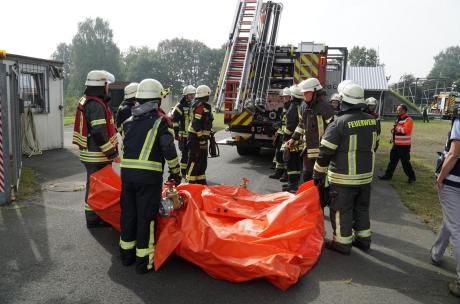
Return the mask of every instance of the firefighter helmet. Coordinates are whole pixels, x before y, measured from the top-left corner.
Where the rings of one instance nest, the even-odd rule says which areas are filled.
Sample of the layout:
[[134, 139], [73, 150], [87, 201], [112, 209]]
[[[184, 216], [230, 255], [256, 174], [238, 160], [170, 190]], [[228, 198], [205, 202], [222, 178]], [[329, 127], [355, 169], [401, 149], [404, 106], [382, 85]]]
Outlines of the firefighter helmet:
[[280, 96], [291, 96], [291, 93], [290, 88], [286, 87], [287, 88], [284, 88], [281, 92]]
[[280, 96], [291, 96], [291, 90], [287, 87], [285, 87], [281, 92]]
[[104, 86], [108, 83], [109, 84], [115, 82], [115, 78], [114, 75], [106, 71], [102, 70], [91, 70], [87, 75], [87, 76], [85, 84], [87, 86]]
[[340, 94], [336, 93], [335, 93], [331, 96], [330, 101], [339, 101], [339, 102], [341, 101], [341, 97]]
[[292, 96], [299, 99], [303, 99], [303, 95], [298, 85], [293, 85], [289, 88], [290, 90], [291, 96]]
[[364, 98], [364, 89], [360, 86], [354, 83], [349, 83], [344, 86], [342, 91], [340, 94], [341, 97], [341, 101], [350, 104], [355, 105], [363, 103], [365, 103]]
[[198, 98], [210, 96], [211, 92], [211, 90], [208, 86], [204, 85], [199, 85], [196, 90], [196, 94], [195, 97]]
[[139, 83], [135, 82], [131, 83], [124, 88], [124, 99], [130, 99], [136, 97], [136, 93], [138, 88]]
[[343, 88], [348, 84], [353, 83], [353, 81], [351, 80], [343, 80], [343, 81], [339, 83], [337, 90], [339, 94], [343, 91]]
[[182, 95], [186, 96], [184, 95], [195, 94], [196, 92], [196, 88], [192, 85], [188, 85], [184, 87], [182, 94]]
[[370, 97], [365, 100], [365, 101], [367, 105], [372, 105], [376, 106], [377, 105], [377, 101], [374, 97]]
[[160, 99], [164, 97], [164, 90], [162, 84], [158, 81], [154, 79], [145, 79], [140, 82], [136, 95], [136, 99]]
[[307, 92], [313, 92], [318, 91], [322, 89], [322, 87], [318, 79], [316, 78], [309, 78], [305, 80], [304, 80], [298, 85], [302, 93]]

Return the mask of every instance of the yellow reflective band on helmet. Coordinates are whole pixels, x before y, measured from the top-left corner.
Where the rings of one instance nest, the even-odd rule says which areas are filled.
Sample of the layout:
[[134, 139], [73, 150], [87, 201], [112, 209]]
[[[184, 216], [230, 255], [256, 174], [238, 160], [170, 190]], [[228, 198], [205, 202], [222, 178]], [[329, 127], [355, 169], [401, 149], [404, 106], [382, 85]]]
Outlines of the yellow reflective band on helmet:
[[106, 120], [104, 119], [99, 119], [91, 121], [91, 123], [90, 123], [92, 127], [94, 127], [98, 125], [104, 125], [106, 124]]
[[349, 175], [356, 175], [356, 160], [357, 140], [357, 134], [355, 134], [349, 136], [349, 140], [348, 157], [348, 171]]
[[326, 173], [328, 169], [328, 166], [324, 166], [324, 167], [319, 165], [316, 161], [314, 167], [315, 172], [316, 171], [322, 173]]
[[355, 230], [354, 232], [356, 237], [362, 238], [366, 238], [371, 237], [371, 233], [372, 234], [370, 229], [365, 229], [367, 230]]
[[336, 150], [338, 147], [338, 145], [332, 143], [323, 138], [321, 141], [321, 145], [322, 145], [332, 150]]
[[139, 160], [146, 160], [148, 159], [150, 154], [153, 147], [154, 142], [156, 138], [159, 126], [162, 120], [162, 117], [159, 117], [155, 122], [152, 128], [153, 129], [150, 129], [144, 142], [144, 144], [140, 153]]
[[150, 161], [146, 160], [136, 160], [123, 158], [120, 166], [123, 168], [136, 169], [140, 169], [154, 171], [163, 172], [163, 166], [161, 162]]
[[119, 244], [122, 249], [126, 250], [130, 250], [135, 248], [136, 243], [135, 239], [134, 241], [128, 241], [130, 242], [124, 241], [120, 238]]

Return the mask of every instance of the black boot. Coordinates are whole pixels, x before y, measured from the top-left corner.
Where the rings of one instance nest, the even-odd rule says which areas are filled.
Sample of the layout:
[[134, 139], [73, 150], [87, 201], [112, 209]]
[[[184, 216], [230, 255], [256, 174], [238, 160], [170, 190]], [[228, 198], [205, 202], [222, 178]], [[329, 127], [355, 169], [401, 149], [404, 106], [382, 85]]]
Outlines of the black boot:
[[355, 238], [352, 243], [352, 246], [356, 247], [361, 250], [365, 252], [369, 251], [370, 249], [370, 245], [371, 243], [370, 238]]
[[286, 182], [288, 181], [288, 177], [287, 172], [286, 170], [283, 170], [283, 174], [281, 178], [280, 177], [280, 182]]
[[290, 174], [292, 175], [288, 175], [288, 191], [291, 193], [296, 193], [296, 191], [297, 191], [300, 179], [300, 175], [298, 174]]
[[351, 243], [350, 246], [349, 246], [337, 243], [332, 240], [326, 240], [326, 244], [325, 247], [329, 249], [340, 253], [346, 255], [350, 255], [351, 251]]
[[283, 175], [284, 170], [282, 169], [276, 169], [274, 173], [273, 174], [269, 176], [269, 178], [274, 179], [278, 179], [282, 177]]

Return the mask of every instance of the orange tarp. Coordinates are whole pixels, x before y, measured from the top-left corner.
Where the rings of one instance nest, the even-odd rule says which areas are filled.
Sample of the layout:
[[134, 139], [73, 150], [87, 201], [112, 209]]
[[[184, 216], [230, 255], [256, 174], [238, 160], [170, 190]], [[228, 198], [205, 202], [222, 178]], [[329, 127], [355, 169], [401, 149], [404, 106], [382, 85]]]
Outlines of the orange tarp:
[[[285, 192], [270, 194], [258, 194], [237, 186], [210, 186], [183, 184], [178, 187], [179, 192], [188, 199], [184, 209], [177, 212], [175, 217], [167, 218], [159, 218], [155, 256], [155, 269], [159, 269], [169, 256], [174, 253], [199, 266], [212, 277], [237, 282], [260, 278], [265, 278], [276, 286], [284, 290], [297, 282], [300, 277], [312, 268], [318, 259], [323, 245], [324, 227], [323, 215], [320, 207], [318, 190], [310, 183], [304, 183], [296, 196]], [[91, 188], [88, 203], [103, 219], [118, 229], [120, 212], [119, 199], [121, 184], [119, 176], [109, 166], [91, 176]]]

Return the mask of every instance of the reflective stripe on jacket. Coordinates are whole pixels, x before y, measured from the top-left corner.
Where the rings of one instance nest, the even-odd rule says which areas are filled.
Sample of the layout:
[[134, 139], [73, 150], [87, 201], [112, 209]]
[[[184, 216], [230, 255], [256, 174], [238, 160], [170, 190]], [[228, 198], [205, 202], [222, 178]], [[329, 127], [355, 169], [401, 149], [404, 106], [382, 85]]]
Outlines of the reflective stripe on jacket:
[[393, 129], [393, 133], [394, 145], [401, 146], [410, 146], [411, 144], [411, 140], [413, 125], [413, 121], [411, 117], [409, 117], [407, 113], [406, 113], [399, 117], [398, 117], [397, 121], [396, 121]]

